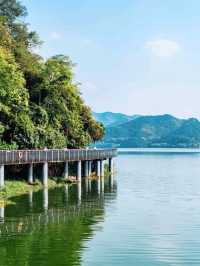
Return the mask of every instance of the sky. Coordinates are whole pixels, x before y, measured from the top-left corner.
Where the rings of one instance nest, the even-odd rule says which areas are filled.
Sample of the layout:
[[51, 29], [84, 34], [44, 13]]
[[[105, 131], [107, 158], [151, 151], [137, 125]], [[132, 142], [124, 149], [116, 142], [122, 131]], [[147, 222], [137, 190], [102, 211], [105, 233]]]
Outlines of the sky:
[[102, 112], [107, 111], [146, 115], [170, 114], [180, 117], [195, 117], [200, 119], [200, 18], [199, 14], [200, 6], [199, 0], [108, 0], [62, 0], [56, 1], [42, 0], [23, 0], [22, 3], [26, 5], [29, 14], [26, 20], [30, 24], [30, 28], [37, 31], [44, 42], [42, 46], [38, 51], [45, 58], [58, 54], [68, 55], [76, 65], [75, 70], [75, 80], [81, 83], [80, 90], [86, 103], [96, 112]]

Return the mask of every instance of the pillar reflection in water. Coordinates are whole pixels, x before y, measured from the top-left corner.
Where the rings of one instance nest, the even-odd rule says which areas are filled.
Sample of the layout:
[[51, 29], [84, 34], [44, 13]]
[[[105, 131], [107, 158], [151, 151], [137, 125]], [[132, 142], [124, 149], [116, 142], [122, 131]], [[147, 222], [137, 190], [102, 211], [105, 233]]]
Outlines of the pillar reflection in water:
[[89, 189], [89, 182], [88, 178], [85, 178], [84, 182], [85, 180], [85, 187], [86, 195], [88, 193]]
[[101, 191], [101, 179], [102, 178], [98, 177], [97, 182], [97, 191], [99, 195]]
[[4, 206], [1, 206], [0, 209], [0, 223], [4, 222], [5, 214], [5, 210]]
[[82, 187], [81, 182], [78, 182], [77, 187], [77, 188], [78, 202], [81, 203], [82, 191]]
[[109, 187], [112, 192], [114, 188], [114, 176], [112, 172], [109, 177]]
[[31, 209], [33, 206], [33, 191], [29, 191], [28, 200], [29, 198], [29, 205]]
[[65, 193], [65, 197], [67, 203], [69, 196], [69, 185], [67, 183], [65, 186], [65, 191], [64, 189]]
[[88, 188], [89, 194], [91, 192], [92, 188], [92, 183], [91, 179], [88, 179]]
[[101, 189], [102, 193], [104, 193], [105, 183], [104, 175], [103, 177], [102, 175], [101, 182]]
[[43, 206], [44, 210], [48, 210], [48, 188], [44, 188], [43, 191]]

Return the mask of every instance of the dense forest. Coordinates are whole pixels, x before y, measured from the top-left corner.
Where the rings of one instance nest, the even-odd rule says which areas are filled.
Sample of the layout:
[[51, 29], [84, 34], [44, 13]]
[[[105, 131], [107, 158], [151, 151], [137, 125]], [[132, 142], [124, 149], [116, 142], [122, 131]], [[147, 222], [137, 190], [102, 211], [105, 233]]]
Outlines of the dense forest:
[[86, 147], [91, 143], [100, 140], [104, 134], [104, 129], [103, 125], [95, 120], [89, 107], [85, 105], [80, 93], [78, 86], [73, 80], [73, 69], [74, 65], [68, 56], [61, 55], [57, 55], [45, 60], [39, 55], [34, 52], [38, 46], [42, 45], [37, 33], [29, 30], [29, 26], [23, 20], [27, 14], [27, 10], [19, 1], [13, 0], [0, 1], [0, 149], [35, 148], [60, 148], [64, 147], [73, 148]]

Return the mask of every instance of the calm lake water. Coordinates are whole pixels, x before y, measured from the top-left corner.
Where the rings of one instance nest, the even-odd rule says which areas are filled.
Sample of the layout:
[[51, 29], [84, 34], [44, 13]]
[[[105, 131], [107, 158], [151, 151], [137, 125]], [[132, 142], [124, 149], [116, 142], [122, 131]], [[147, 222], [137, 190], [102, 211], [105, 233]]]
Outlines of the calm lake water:
[[3, 209], [0, 209], [2, 218], [0, 225], [0, 265], [7, 266], [30, 266], [58, 266], [62, 265], [107, 266], [118, 265], [129, 266], [135, 266], [200, 265], [200, 152], [182, 152], [140, 152], [133, 150], [119, 155], [116, 160], [117, 172], [114, 185], [110, 180], [106, 180], [104, 190], [102, 184], [93, 183], [91, 185], [85, 182], [82, 187], [73, 186], [49, 191], [43, 191], [16, 198], [16, 205], [9, 206], [5, 209], [3, 219]]

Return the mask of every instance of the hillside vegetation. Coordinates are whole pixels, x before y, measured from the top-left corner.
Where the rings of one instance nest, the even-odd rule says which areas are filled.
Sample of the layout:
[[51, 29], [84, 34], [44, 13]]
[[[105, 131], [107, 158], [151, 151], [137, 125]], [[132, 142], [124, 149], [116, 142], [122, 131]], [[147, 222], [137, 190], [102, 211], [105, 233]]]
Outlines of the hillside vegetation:
[[128, 147], [200, 147], [200, 122], [196, 119], [193, 118], [189, 119], [179, 119], [174, 117], [170, 115], [161, 115], [159, 116], [142, 116], [130, 121], [120, 124], [106, 127], [106, 132], [104, 140], [97, 145], [103, 146]]
[[74, 65], [71, 61], [69, 57], [62, 55], [57, 55], [45, 60], [40, 56], [34, 52], [41, 42], [36, 32], [30, 31], [28, 25], [24, 23], [23, 19], [27, 14], [27, 10], [19, 1], [13, 0], [0, 1], [0, 149], [5, 148], [61, 148], [65, 146], [70, 148], [85, 147], [91, 143], [101, 139], [104, 133], [104, 127], [94, 119], [90, 108], [86, 106], [82, 98], [77, 84], [73, 82], [73, 69]]

